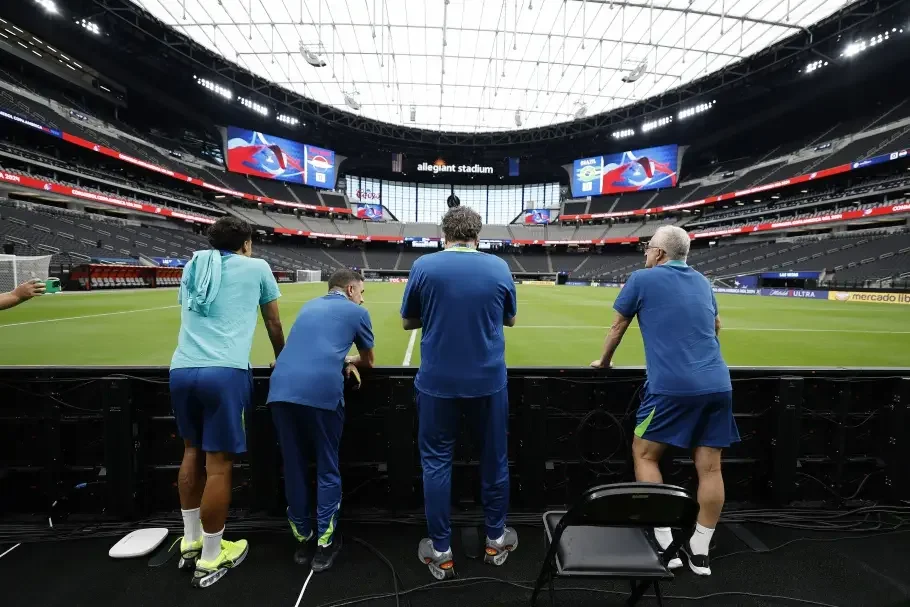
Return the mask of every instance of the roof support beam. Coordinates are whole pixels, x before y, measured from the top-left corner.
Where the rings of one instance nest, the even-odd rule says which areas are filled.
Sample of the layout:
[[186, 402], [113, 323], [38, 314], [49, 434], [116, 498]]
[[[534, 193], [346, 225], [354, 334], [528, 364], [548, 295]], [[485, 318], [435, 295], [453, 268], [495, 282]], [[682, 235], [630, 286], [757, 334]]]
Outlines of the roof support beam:
[[[652, 7], [657, 10], [662, 11], [675, 12], [701, 16], [714, 17], [720, 19], [738, 21], [796, 30], [801, 30], [810, 34], [808, 28], [790, 23], [754, 18], [746, 16], [737, 16], [722, 12], [702, 11], [689, 8], [675, 7], [668, 4], [656, 4], [648, 2], [626, 2], [610, 0], [586, 0], [588, 1], [601, 4], [607, 4], [613, 7], [623, 7], [643, 9]], [[571, 0], [574, 2], [579, 2], [582, 0]]]

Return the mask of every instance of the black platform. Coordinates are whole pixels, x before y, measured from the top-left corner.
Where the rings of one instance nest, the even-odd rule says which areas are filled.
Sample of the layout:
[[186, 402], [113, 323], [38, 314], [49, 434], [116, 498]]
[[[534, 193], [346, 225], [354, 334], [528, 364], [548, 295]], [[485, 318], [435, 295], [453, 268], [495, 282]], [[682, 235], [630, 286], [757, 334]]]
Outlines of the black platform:
[[[246, 534], [251, 546], [248, 560], [209, 589], [191, 589], [189, 574], [177, 572], [175, 560], [160, 568], [149, 568], [147, 558], [114, 561], [106, 553], [117, 537], [23, 544], [0, 559], [0, 586], [5, 607], [142, 607], [189, 606], [197, 607], [274, 606], [295, 607], [309, 571], [294, 565], [291, 557], [294, 546], [290, 533], [264, 532]], [[716, 532], [717, 547], [712, 554], [713, 576], [700, 579], [684, 567], [674, 581], [663, 586], [668, 605], [693, 604], [687, 597], [706, 597], [696, 603], [714, 606], [783, 606], [809, 603], [728, 593], [754, 593], [790, 597], [843, 607], [910, 607], [910, 532], [832, 541], [799, 541], [775, 550], [776, 546], [801, 537], [829, 540], [846, 534], [809, 534], [764, 526], [747, 528], [772, 551], [756, 553], [723, 525]], [[391, 570], [378, 558], [352, 538], [361, 538], [382, 552], [396, 568], [406, 590], [436, 582], [416, 557], [417, 543], [425, 532], [420, 526], [352, 524], [342, 528], [347, 542], [332, 571], [314, 575], [298, 605], [316, 607], [368, 594], [380, 594], [393, 591]], [[401, 603], [418, 607], [436, 605], [482, 607], [527, 605], [531, 591], [502, 583], [472, 582], [470, 578], [490, 576], [531, 586], [544, 554], [543, 529], [539, 527], [519, 527], [520, 546], [503, 567], [496, 568], [462, 556], [459, 538], [455, 533], [457, 580], [402, 596]], [[582, 587], [613, 591], [617, 594], [571, 590], [557, 591], [556, 604], [578, 606], [622, 605], [629, 586], [582, 580], [557, 582], [557, 588]], [[394, 597], [362, 603], [382, 607], [395, 605]], [[641, 604], [654, 605], [654, 599], [646, 597]], [[542, 595], [540, 605], [550, 602]]]

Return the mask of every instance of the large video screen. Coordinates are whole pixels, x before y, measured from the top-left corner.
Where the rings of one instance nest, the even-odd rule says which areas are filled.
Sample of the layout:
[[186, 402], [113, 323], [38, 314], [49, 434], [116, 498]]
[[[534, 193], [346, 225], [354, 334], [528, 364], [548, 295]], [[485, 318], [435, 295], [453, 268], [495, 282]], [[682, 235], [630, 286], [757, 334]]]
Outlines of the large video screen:
[[678, 179], [678, 146], [674, 144], [574, 160], [571, 179], [572, 195], [578, 197], [593, 195], [604, 195], [657, 189], [677, 186]]
[[333, 151], [255, 131], [229, 126], [227, 130], [226, 161], [228, 170], [267, 179], [273, 179], [322, 188], [333, 188], [336, 180], [335, 155]]
[[548, 224], [550, 221], [550, 213], [549, 209], [526, 209], [524, 212], [524, 224]]
[[376, 204], [356, 204], [356, 218], [372, 221], [383, 221], [383, 209], [382, 205]]

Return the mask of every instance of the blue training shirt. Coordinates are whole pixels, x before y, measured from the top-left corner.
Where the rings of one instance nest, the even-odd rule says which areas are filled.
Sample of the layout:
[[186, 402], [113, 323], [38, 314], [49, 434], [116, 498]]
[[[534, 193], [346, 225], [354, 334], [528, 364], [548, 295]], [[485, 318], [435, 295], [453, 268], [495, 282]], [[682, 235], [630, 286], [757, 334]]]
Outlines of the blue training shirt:
[[333, 410], [343, 401], [344, 383], [343, 370], [345, 358], [353, 345], [362, 350], [374, 348], [374, 340], [370, 317], [367, 309], [352, 302], [339, 292], [331, 292], [324, 296], [307, 302], [301, 309], [287, 339], [285, 347], [279, 356], [271, 376], [268, 402], [285, 402]]
[[206, 317], [184, 306], [187, 286], [182, 281], [177, 300], [181, 305], [181, 325], [178, 337], [178, 344], [171, 361], [171, 369], [185, 368], [220, 367], [246, 369], [250, 367], [250, 353], [260, 307], [279, 298], [281, 294], [271, 269], [266, 260], [249, 258], [242, 255], [228, 253], [221, 256], [221, 285]]
[[404, 294], [401, 310], [401, 318], [420, 318], [422, 322], [421, 360], [415, 383], [416, 389], [427, 395], [442, 398], [474, 398], [493, 394], [505, 388], [507, 380], [503, 323], [517, 314], [517, 300], [514, 282], [507, 264], [501, 258], [465, 247], [454, 246], [445, 250], [420, 257], [413, 264]]
[[684, 263], [672, 261], [662, 265], [633, 272], [614, 303], [614, 309], [627, 319], [637, 316], [643, 340], [647, 367], [647, 388], [650, 393], [683, 396], [724, 392], [732, 390], [729, 370], [721, 355], [720, 346], [715, 330], [715, 319], [718, 313], [717, 303], [709, 282], [704, 276]]

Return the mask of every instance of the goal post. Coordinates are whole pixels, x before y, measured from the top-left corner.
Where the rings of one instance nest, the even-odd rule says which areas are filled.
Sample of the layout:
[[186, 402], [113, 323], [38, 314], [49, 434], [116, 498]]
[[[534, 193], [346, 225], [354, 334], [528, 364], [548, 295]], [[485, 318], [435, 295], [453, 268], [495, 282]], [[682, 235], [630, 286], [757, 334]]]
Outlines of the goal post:
[[322, 274], [320, 270], [302, 270], [298, 269], [296, 272], [296, 279], [298, 283], [303, 282], [320, 282]]
[[13, 290], [19, 285], [29, 280], [34, 279], [46, 280], [48, 278], [51, 255], [40, 256], [30, 256], [0, 255], [0, 292], [8, 292]]

